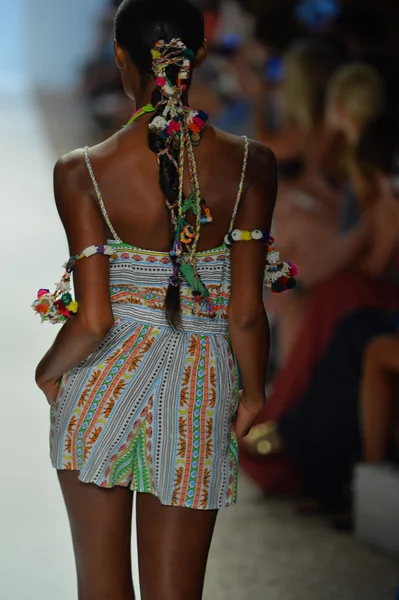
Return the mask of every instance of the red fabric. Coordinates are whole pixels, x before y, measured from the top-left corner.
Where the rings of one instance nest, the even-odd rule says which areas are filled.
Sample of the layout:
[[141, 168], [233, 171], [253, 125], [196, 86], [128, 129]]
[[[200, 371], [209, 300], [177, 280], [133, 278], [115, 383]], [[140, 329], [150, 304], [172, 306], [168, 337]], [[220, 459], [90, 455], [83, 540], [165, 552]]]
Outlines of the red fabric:
[[[298, 403], [307, 387], [317, 361], [324, 353], [332, 337], [335, 328], [340, 320], [348, 314], [363, 308], [399, 309], [399, 286], [369, 279], [357, 273], [345, 271], [337, 274], [314, 289], [310, 296], [307, 310], [300, 334], [285, 366], [276, 377], [271, 395], [265, 407], [256, 422], [275, 421]], [[294, 472], [288, 457], [279, 457], [279, 469], [275, 468], [276, 458], [253, 458], [242, 451], [242, 465], [248, 473], [265, 491], [280, 492], [292, 487], [287, 479]], [[270, 463], [275, 466], [269, 471]]]
[[204, 11], [205, 32], [205, 36], [208, 41], [212, 41], [216, 33], [220, 18], [219, 12], [215, 11]]

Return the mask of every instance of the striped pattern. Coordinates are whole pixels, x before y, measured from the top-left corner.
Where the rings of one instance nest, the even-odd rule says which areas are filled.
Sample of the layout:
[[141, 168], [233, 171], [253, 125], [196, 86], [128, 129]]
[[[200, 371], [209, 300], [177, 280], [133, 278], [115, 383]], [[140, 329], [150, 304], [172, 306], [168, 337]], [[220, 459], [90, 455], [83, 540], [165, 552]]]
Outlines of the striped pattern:
[[[173, 268], [169, 254], [143, 250], [121, 242], [110, 222], [86, 149], [84, 155], [97, 195], [102, 213], [115, 239], [107, 242], [115, 251], [110, 260], [110, 293], [115, 321], [114, 326], [99, 348], [78, 366], [63, 377], [58, 397], [51, 410], [51, 457], [53, 466], [59, 470], [78, 470], [81, 481], [96, 484], [105, 488], [124, 486], [139, 492], [155, 494], [163, 504], [208, 510], [232, 506], [237, 500], [238, 446], [233, 424], [238, 402], [238, 371], [228, 332], [227, 312], [231, 286], [230, 252], [226, 245], [196, 255], [199, 275], [209, 291], [215, 312], [213, 319], [207, 310], [193, 315], [194, 304], [191, 290], [188, 285], [181, 285], [181, 329], [177, 331], [169, 328], [165, 318], [164, 301], [168, 281]], [[243, 188], [249, 145], [245, 138], [244, 166], [234, 212], [236, 216]]]
[[64, 376], [57, 402], [52, 408], [51, 455], [54, 467], [79, 471], [81, 480], [109, 488], [115, 486], [129, 486], [136, 491], [156, 494], [163, 504], [204, 509], [222, 508], [233, 504], [236, 499], [237, 461], [237, 444], [232, 423], [237, 401], [237, 370], [228, 334], [227, 309], [230, 287], [230, 264], [228, 250], [223, 247], [198, 255], [198, 266], [201, 276], [210, 290], [212, 302], [216, 308], [216, 318], [192, 315], [193, 304], [190, 289], [183, 286], [182, 331], [173, 331], [166, 326], [163, 305], [166, 279], [172, 267], [168, 254], [148, 252], [110, 241], [116, 251], [110, 263], [111, 298], [115, 317], [115, 325], [100, 347], [80, 365]]

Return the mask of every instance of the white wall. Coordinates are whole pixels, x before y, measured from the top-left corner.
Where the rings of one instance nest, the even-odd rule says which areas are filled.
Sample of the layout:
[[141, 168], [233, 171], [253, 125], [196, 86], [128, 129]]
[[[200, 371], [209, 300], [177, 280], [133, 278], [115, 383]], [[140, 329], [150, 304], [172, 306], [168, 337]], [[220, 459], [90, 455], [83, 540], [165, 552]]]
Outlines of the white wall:
[[26, 0], [0, 0], [0, 90], [13, 90], [25, 87], [26, 79], [26, 55], [25, 51], [26, 35]]
[[[106, 0], [23, 0], [27, 2], [27, 14], [28, 30], [26, 39], [27, 51], [27, 61], [29, 74], [35, 86], [46, 88], [67, 88], [76, 83], [76, 78], [85, 59], [92, 51], [93, 43], [96, 38], [98, 18], [101, 13], [103, 6], [107, 4]], [[14, 2], [21, 0], [10, 0]]]

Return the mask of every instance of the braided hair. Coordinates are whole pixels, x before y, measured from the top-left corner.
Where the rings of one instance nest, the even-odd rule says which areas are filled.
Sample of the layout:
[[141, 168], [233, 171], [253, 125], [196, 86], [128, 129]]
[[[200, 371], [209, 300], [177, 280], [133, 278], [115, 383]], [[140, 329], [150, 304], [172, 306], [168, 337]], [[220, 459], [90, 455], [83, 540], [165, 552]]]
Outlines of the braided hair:
[[[115, 19], [115, 38], [118, 43], [127, 53], [139, 72], [144, 87], [150, 78], [154, 78], [152, 52], [158, 41], [163, 39], [166, 43], [178, 38], [195, 56], [203, 44], [205, 35], [203, 14], [195, 0], [176, 0], [169, 2], [162, 0], [124, 0], [118, 9]], [[177, 165], [179, 150], [169, 146], [167, 141], [150, 129], [148, 140], [151, 151], [158, 156], [160, 187], [170, 207], [177, 204], [179, 193], [179, 179]], [[165, 301], [166, 318], [170, 326], [178, 327], [180, 323], [180, 286], [169, 283]], [[162, 115], [163, 110], [161, 89], [157, 88], [153, 91], [152, 104], [156, 109], [151, 121]], [[178, 82], [179, 68], [172, 63], [167, 69], [167, 77], [172, 86], [176, 86]], [[172, 253], [173, 269], [177, 271], [177, 258]], [[174, 234], [171, 220], [171, 239]], [[187, 89], [191, 82], [191, 75], [187, 83]], [[167, 154], [162, 152], [168, 150]]]
[[[174, 206], [178, 200], [178, 171], [175, 165], [166, 154], [160, 154], [167, 148], [166, 141], [159, 136], [154, 132], [150, 130], [149, 135], [149, 147], [159, 158], [159, 181], [162, 192], [167, 199], [170, 205]], [[178, 285], [173, 285], [170, 281], [165, 298], [165, 311], [167, 320], [170, 326], [177, 328], [180, 324], [180, 289]], [[153, 91], [152, 104], [157, 107], [156, 111], [151, 121], [154, 121], [157, 116], [161, 116], [163, 111], [163, 106], [159, 104], [161, 100], [161, 92], [157, 89]], [[169, 151], [177, 162], [177, 150], [170, 148]], [[171, 256], [174, 270], [176, 269], [177, 263], [177, 256]], [[171, 222], [171, 241], [174, 237], [174, 232]]]

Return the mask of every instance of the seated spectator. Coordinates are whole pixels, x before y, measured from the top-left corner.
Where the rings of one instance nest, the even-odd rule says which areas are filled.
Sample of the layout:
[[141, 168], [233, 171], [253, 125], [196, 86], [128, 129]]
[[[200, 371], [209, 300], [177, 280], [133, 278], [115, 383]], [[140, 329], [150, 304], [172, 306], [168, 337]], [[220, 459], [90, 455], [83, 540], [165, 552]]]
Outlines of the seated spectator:
[[[363, 309], [344, 318], [338, 325], [331, 342], [315, 370], [310, 383], [299, 404], [280, 419], [274, 433], [275, 439], [279, 441], [279, 448], [286, 451], [300, 470], [302, 481], [302, 499], [299, 507], [306, 512], [319, 510], [337, 513], [347, 513], [351, 507], [351, 486], [354, 464], [360, 460], [362, 455], [361, 424], [359, 417], [359, 388], [363, 367], [363, 356], [368, 346], [378, 336], [392, 334], [397, 328], [397, 323], [391, 312], [378, 309]], [[385, 416], [384, 407], [381, 406], [379, 426]], [[376, 402], [373, 415], [378, 411]], [[366, 419], [365, 423], [370, 426], [372, 422]]]
[[287, 48], [282, 58], [284, 73], [281, 85], [281, 97], [284, 108], [284, 127], [280, 134], [270, 132], [265, 115], [265, 96], [269, 92], [267, 79], [258, 79], [258, 84], [252, 86], [257, 111], [258, 139], [269, 145], [275, 153], [278, 160], [282, 165], [282, 169], [295, 171], [294, 166], [297, 166], [297, 178], [308, 165], [320, 164], [320, 159], [330, 141], [325, 125], [324, 112], [327, 86], [333, 72], [340, 62], [340, 57], [335, 47], [320, 40], [310, 38], [297, 41]]
[[[365, 212], [370, 202], [353, 165], [352, 155], [366, 124], [384, 109], [384, 83], [376, 70], [366, 64], [354, 63], [337, 69], [330, 82], [327, 94], [327, 120], [331, 127], [344, 136], [347, 150], [341, 160], [348, 163], [347, 170], [353, 180], [344, 187], [340, 200], [341, 208], [340, 213], [335, 213], [319, 200], [326, 197], [321, 190], [323, 185], [315, 173], [307, 178], [309, 183], [299, 182], [303, 189], [283, 190], [280, 194], [276, 209], [274, 226], [283, 256], [290, 256], [299, 268], [301, 289], [278, 302], [272, 299], [268, 304], [268, 310], [277, 316], [280, 327], [280, 349], [281, 359], [284, 363], [296, 338], [306, 307], [306, 291], [343, 268], [357, 268], [357, 254], [362, 248], [366, 233], [364, 228]], [[376, 196], [372, 194], [371, 203]]]
[[[366, 210], [367, 218], [354, 233], [352, 239], [357, 247], [357, 270], [340, 271], [314, 288], [309, 295], [309, 302], [300, 334], [285, 366], [276, 377], [271, 397], [247, 440], [243, 445], [243, 466], [265, 490], [282, 490], [292, 476], [292, 456], [281, 456], [270, 463], [260, 457], [282, 447], [275, 434], [281, 432], [280, 425], [286, 418], [298, 432], [304, 426], [306, 419], [300, 421], [301, 407], [310, 416], [306, 406], [314, 406], [318, 403], [318, 414], [333, 412], [337, 394], [345, 394], [345, 371], [335, 370], [336, 362], [328, 359], [336, 326], [346, 316], [364, 309], [379, 309], [384, 316], [387, 311], [399, 311], [398, 262], [396, 258], [399, 238], [398, 219], [393, 219], [392, 201], [397, 201], [396, 175], [397, 171], [396, 156], [399, 137], [399, 122], [395, 117], [385, 115], [368, 124], [360, 142], [356, 156], [359, 175], [363, 175], [362, 184], [367, 194], [375, 193], [375, 202]], [[322, 367], [323, 378], [327, 377], [326, 372], [327, 366], [331, 371], [328, 381], [337, 393], [329, 395], [330, 385], [320, 387], [319, 369], [315, 370], [321, 357], [325, 357], [327, 351], [327, 358]], [[389, 248], [381, 253], [380, 243], [383, 237], [390, 241]], [[341, 384], [339, 393], [333, 385], [333, 381]], [[376, 330], [373, 335], [390, 332]], [[360, 345], [363, 349], [370, 338]], [[300, 436], [307, 436], [306, 431], [301, 431]], [[388, 202], [387, 195], [387, 184], [390, 190]], [[346, 337], [342, 333], [339, 344]], [[378, 264], [378, 269], [369, 267]], [[394, 326], [390, 320], [391, 331]], [[330, 402], [329, 409], [325, 402]]]
[[[365, 64], [355, 63], [340, 68], [333, 76], [328, 89], [327, 118], [332, 127], [343, 134], [348, 145], [349, 174], [351, 179], [342, 199], [341, 221], [339, 229], [341, 234], [325, 239], [323, 245], [314, 246], [303, 242], [304, 236], [287, 237], [286, 247], [279, 236], [281, 250], [290, 254], [300, 269], [302, 283], [306, 287], [313, 286], [327, 276], [331, 276], [337, 269], [352, 266], [356, 255], [351, 254], [355, 246], [350, 243], [345, 243], [342, 235], [354, 230], [362, 215], [375, 200], [374, 190], [369, 186], [363, 185], [364, 181], [352, 163], [351, 157], [367, 124], [382, 112], [384, 107], [384, 82], [373, 68]], [[294, 212], [292, 220], [304, 215], [304, 208], [298, 207]], [[283, 236], [285, 223], [282, 223], [282, 234]]]

